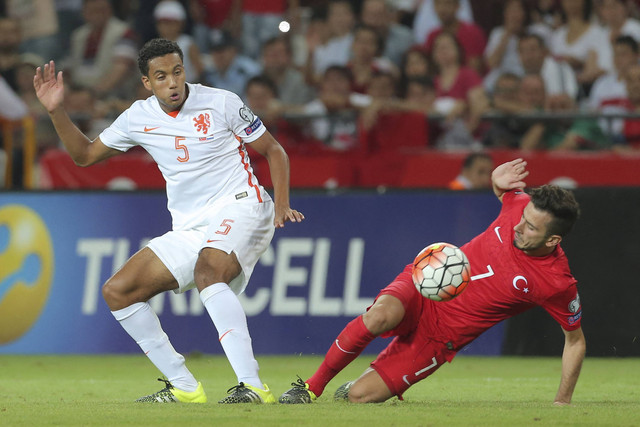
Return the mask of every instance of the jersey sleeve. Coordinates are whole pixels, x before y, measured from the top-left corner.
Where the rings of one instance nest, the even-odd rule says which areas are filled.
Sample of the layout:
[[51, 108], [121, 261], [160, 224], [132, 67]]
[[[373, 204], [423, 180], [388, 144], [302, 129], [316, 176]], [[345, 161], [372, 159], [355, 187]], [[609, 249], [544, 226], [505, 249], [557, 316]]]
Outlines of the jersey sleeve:
[[242, 101], [235, 93], [229, 93], [226, 100], [225, 107], [225, 117], [232, 132], [244, 142], [253, 142], [267, 130], [261, 121]]
[[129, 109], [124, 112], [107, 128], [99, 135], [99, 137], [103, 144], [109, 147], [122, 151], [126, 151], [135, 146], [138, 145], [131, 137], [129, 131], [129, 117], [130, 111]]
[[526, 205], [530, 200], [530, 196], [522, 190], [512, 190], [505, 192], [502, 198], [502, 207], [501, 214], [515, 210], [519, 211], [518, 215], [521, 215], [523, 210]]
[[578, 329], [581, 325], [582, 309], [578, 292], [574, 280], [573, 284], [564, 290], [553, 295], [544, 302], [542, 306], [561, 326], [564, 330], [569, 331]]

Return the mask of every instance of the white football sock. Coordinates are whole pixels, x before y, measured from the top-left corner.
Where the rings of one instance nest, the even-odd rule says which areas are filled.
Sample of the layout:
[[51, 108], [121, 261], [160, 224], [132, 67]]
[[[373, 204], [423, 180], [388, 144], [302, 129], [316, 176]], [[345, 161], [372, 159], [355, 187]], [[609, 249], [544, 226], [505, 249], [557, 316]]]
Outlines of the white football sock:
[[210, 285], [200, 292], [200, 297], [212, 320], [218, 332], [220, 342], [231, 365], [238, 378], [238, 381], [263, 390], [263, 384], [258, 375], [259, 366], [254, 356], [245, 313], [237, 297], [227, 284], [221, 282]]
[[166, 334], [162, 329], [159, 319], [148, 303], [136, 303], [123, 309], [111, 312], [125, 330], [136, 342], [151, 361], [166, 377], [174, 387], [187, 392], [192, 392], [196, 390], [198, 385], [196, 379], [186, 367], [184, 357], [175, 351]]

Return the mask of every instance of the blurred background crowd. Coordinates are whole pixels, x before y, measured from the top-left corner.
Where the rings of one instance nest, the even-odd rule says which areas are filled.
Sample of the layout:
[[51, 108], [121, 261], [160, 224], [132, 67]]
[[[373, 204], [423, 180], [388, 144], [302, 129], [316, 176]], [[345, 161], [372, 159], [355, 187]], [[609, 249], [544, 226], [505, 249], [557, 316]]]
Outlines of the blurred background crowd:
[[[290, 154], [360, 156], [370, 153], [403, 150], [468, 150], [472, 152], [495, 149], [555, 150], [612, 150], [622, 154], [640, 149], [640, 120], [633, 115], [640, 107], [640, 1], [623, 0], [161, 0], [0, 0], [0, 115], [5, 122], [33, 118], [37, 158], [61, 147], [48, 117], [36, 98], [32, 82], [36, 68], [52, 58], [63, 72], [67, 90], [66, 107], [76, 124], [92, 139], [135, 100], [151, 96], [142, 85], [136, 63], [138, 49], [154, 36], [174, 40], [183, 48], [187, 81], [230, 90], [241, 96]], [[23, 151], [17, 142], [0, 153], [0, 166], [14, 188], [23, 185]]]

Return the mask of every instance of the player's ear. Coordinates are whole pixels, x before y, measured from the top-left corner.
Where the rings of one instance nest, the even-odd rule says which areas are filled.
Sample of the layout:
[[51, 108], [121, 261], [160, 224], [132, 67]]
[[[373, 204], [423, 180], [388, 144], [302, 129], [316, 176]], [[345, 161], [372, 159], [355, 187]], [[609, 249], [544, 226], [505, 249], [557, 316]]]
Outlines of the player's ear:
[[552, 235], [548, 237], [546, 244], [548, 247], [552, 247], [556, 246], [561, 243], [562, 237], [559, 235]]
[[144, 75], [141, 78], [143, 84], [146, 89], [150, 91], [152, 90], [150, 83], [150, 81], [148, 77]]

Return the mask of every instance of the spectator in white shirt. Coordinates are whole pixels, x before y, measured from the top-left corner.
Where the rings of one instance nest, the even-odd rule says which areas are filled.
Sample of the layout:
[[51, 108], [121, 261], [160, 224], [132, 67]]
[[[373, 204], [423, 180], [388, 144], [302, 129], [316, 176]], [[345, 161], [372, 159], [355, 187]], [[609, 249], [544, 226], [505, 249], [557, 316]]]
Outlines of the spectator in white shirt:
[[495, 28], [491, 31], [484, 56], [489, 72], [485, 78], [484, 84], [486, 89], [491, 92], [495, 84], [496, 79], [504, 73], [522, 74], [522, 67], [518, 52], [518, 39], [525, 33], [527, 26], [526, 8], [523, 0], [507, 0], [504, 6], [503, 13], [503, 25]]
[[523, 74], [537, 74], [541, 76], [544, 81], [547, 95], [551, 96], [564, 94], [568, 95], [571, 99], [576, 99], [578, 92], [578, 86], [574, 72], [567, 62], [553, 58], [549, 53], [541, 37], [533, 34], [529, 34], [522, 37], [518, 44], [518, 49], [523, 69]]
[[[628, 103], [627, 98], [627, 91], [625, 81], [625, 76], [629, 68], [633, 65], [638, 63], [639, 57], [639, 50], [638, 43], [630, 36], [621, 36], [616, 39], [613, 46], [615, 71], [600, 77], [593, 85], [587, 104], [588, 108], [593, 111], [597, 111], [607, 113], [621, 113], [626, 112]], [[599, 121], [603, 132], [608, 133], [614, 132], [616, 134], [621, 133], [624, 121], [620, 119], [611, 121], [603, 119]]]
[[604, 29], [591, 19], [592, 5], [592, 0], [561, 0], [561, 6], [565, 17], [564, 24], [553, 33], [550, 46], [551, 52], [554, 56], [565, 59], [575, 71], [578, 81], [584, 88], [588, 88], [599, 76], [613, 69], [611, 46]]
[[352, 4], [346, 0], [331, 0], [327, 6], [326, 28], [327, 34], [325, 40], [318, 36], [312, 37], [307, 37], [308, 60], [306, 70], [307, 78], [309, 82], [316, 83], [320, 81], [326, 69], [332, 65], [339, 65], [343, 66], [347, 64], [350, 58], [356, 20]]
[[625, 35], [633, 37], [636, 42], [640, 42], [640, 21], [630, 17], [627, 2], [623, 0], [602, 0], [600, 7], [600, 14], [606, 33], [607, 31], [608, 39], [612, 44], [620, 36]]

